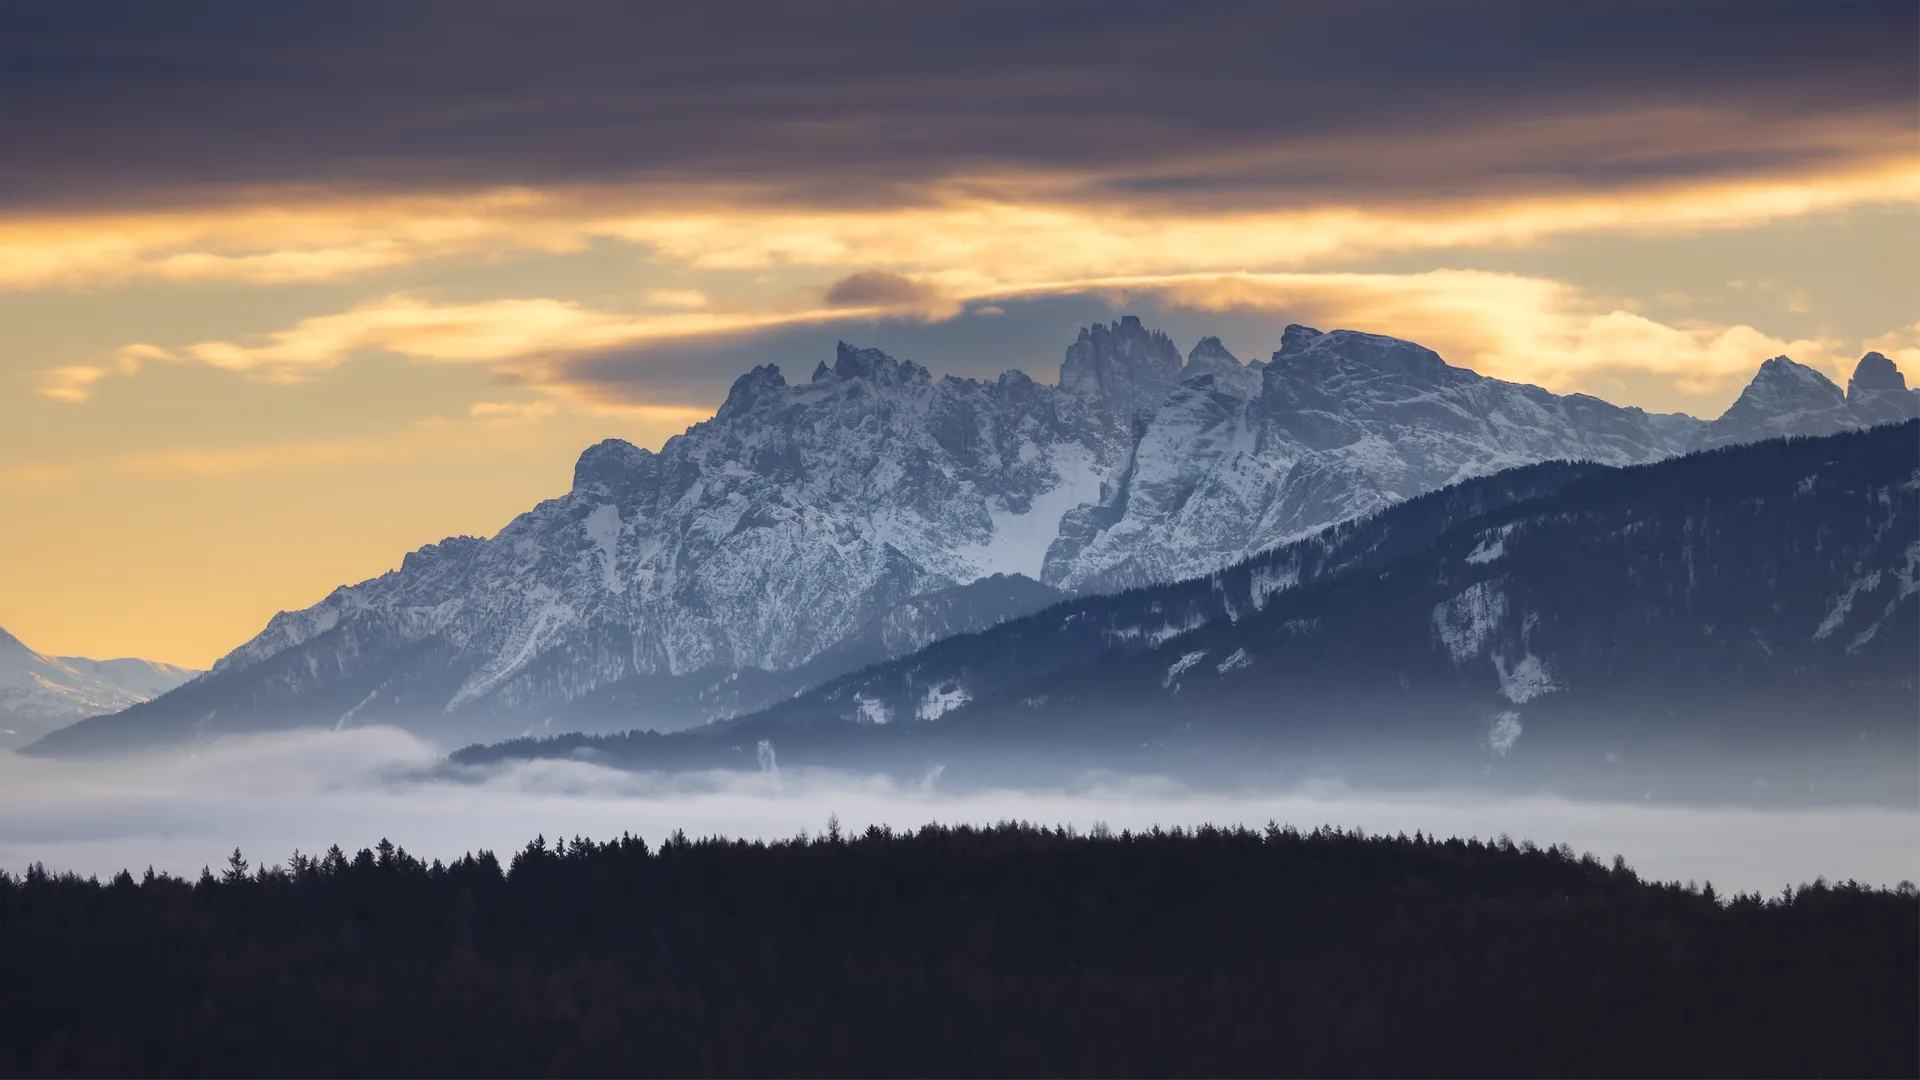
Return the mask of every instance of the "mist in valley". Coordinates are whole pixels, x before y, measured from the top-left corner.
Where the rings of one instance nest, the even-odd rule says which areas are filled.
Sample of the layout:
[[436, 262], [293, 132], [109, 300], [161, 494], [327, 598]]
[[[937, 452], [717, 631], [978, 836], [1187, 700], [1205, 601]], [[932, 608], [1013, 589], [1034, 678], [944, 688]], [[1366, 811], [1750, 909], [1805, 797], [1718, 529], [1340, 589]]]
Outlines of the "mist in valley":
[[236, 845], [258, 866], [285, 862], [296, 848], [313, 855], [336, 843], [350, 852], [388, 838], [418, 857], [448, 859], [483, 848], [510, 854], [534, 838], [640, 836], [655, 842], [673, 832], [768, 840], [823, 832], [831, 816], [847, 831], [1016, 820], [1088, 830], [1267, 823], [1486, 838], [1501, 836], [1627, 860], [1644, 878], [1708, 882], [1722, 892], [1772, 892], [1819, 878], [1884, 886], [1920, 878], [1920, 808], [1838, 806], [1803, 810], [1584, 800], [1548, 795], [1497, 796], [1468, 789], [1376, 794], [1324, 779], [1286, 787], [1198, 788], [1161, 776], [1091, 773], [1052, 787], [958, 789], [938, 766], [915, 779], [782, 764], [776, 747], [760, 747], [754, 772], [642, 773], [568, 759], [529, 760], [472, 769], [448, 769], [439, 749], [395, 728], [229, 738], [185, 753], [71, 761], [0, 754], [0, 866], [15, 873], [38, 861], [51, 870], [108, 876], [124, 868], [196, 876], [202, 866], [220, 867]]

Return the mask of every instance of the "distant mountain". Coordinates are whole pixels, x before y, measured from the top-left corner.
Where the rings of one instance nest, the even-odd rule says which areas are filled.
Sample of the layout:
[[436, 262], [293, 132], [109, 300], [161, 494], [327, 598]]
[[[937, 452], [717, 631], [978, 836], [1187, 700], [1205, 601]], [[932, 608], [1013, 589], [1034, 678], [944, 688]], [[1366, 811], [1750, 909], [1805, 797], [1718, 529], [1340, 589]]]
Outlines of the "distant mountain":
[[1787, 435], [1817, 436], [1920, 417], [1920, 397], [1906, 388], [1904, 378], [1895, 365], [1881, 353], [1869, 352], [1859, 362], [1845, 392], [1819, 371], [1780, 356], [1766, 361], [1734, 404], [1695, 438], [1694, 449], [1710, 449]]
[[[49, 744], [111, 746], [271, 728], [391, 723], [455, 742], [535, 731], [685, 726], [753, 711], [838, 674], [1077, 595], [1206, 575], [1264, 550], [1458, 481], [1534, 461], [1569, 459], [1616, 465], [1665, 459], [1697, 440], [1709, 426], [1688, 416], [1653, 414], [1476, 375], [1409, 341], [1290, 325], [1270, 361], [1245, 365], [1211, 337], [1182, 358], [1171, 340], [1130, 316], [1080, 331], [1051, 386], [1011, 371], [992, 381], [935, 377], [918, 364], [846, 345], [798, 386], [768, 363], [740, 377], [714, 417], [669, 440], [658, 454], [612, 439], [581, 454], [569, 493], [524, 513], [491, 539], [454, 538], [407, 555], [398, 571], [335, 591], [310, 609], [282, 613], [190, 687]], [[1799, 409], [1791, 395], [1755, 398], [1741, 414], [1764, 428], [1769, 408]]]
[[1741, 787], [1837, 757], [1912, 775], [1920, 691], [1920, 423], [1824, 437], [1769, 441], [1629, 468], [1551, 462], [1464, 482], [1192, 581], [1073, 601], [840, 679], [762, 713], [663, 743], [584, 742], [469, 752], [464, 760], [566, 749], [721, 762], [766, 738], [790, 760], [826, 739], [843, 755], [882, 745], [907, 753], [917, 739], [949, 757], [988, 747], [1013, 756], [1074, 747], [1150, 747], [1163, 760], [1212, 746], [1270, 745], [1287, 761], [1393, 759], [1430, 784], [1540, 763], [1602, 775], [1684, 762], [1742, 768]]
[[158, 696], [199, 675], [199, 671], [153, 661], [127, 658], [106, 660], [45, 655], [34, 650], [5, 630], [0, 628], [0, 749], [20, 746], [56, 729], [94, 715], [112, 713]]

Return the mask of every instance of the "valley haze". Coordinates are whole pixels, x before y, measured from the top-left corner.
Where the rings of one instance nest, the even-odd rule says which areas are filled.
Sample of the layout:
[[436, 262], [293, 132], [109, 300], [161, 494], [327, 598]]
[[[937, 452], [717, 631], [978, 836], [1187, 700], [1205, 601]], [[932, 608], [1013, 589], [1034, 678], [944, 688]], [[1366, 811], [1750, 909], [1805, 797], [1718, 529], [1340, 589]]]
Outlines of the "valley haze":
[[832, 817], [853, 835], [875, 824], [910, 830], [925, 824], [1015, 820], [1093, 830], [1280, 822], [1306, 829], [1329, 824], [1378, 834], [1411, 833], [1559, 843], [1609, 859], [1617, 853], [1651, 879], [1711, 882], [1724, 892], [1774, 893], [1783, 885], [1852, 878], [1885, 887], [1920, 878], [1920, 816], [1898, 808], [1848, 807], [1785, 811], [1743, 806], [1698, 807], [1667, 802], [1599, 803], [1539, 794], [1515, 798], [1464, 789], [1385, 793], [1354, 791], [1330, 777], [1291, 789], [1206, 790], [1152, 777], [1088, 774], [1055, 788], [952, 790], [936, 776], [900, 781], [872, 774], [784, 766], [769, 772], [639, 773], [578, 761], [525, 761], [448, 776], [439, 750], [396, 728], [367, 728], [338, 733], [305, 732], [234, 737], [185, 757], [168, 753], [103, 761], [42, 761], [0, 754], [0, 867], [46, 866], [103, 876], [148, 866], [187, 877], [222, 863], [236, 845], [257, 865], [284, 865], [295, 848], [314, 855], [337, 843], [351, 850], [389, 837], [423, 857], [451, 860], [467, 852], [516, 850], [537, 831], [551, 838], [635, 834], [657, 842], [675, 831], [769, 841], [825, 832]]

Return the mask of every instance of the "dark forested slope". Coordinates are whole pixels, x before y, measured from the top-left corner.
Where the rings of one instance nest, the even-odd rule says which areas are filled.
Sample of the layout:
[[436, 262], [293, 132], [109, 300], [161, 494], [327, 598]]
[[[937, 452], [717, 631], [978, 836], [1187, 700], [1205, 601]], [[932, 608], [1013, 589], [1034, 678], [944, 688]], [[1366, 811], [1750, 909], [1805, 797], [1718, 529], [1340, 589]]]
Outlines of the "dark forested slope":
[[1920, 904], [1911, 893], [1816, 885], [1766, 900], [1653, 882], [1564, 849], [1280, 829], [1093, 836], [1003, 825], [760, 845], [721, 841], [532, 843], [504, 868], [490, 853], [429, 866], [388, 845], [250, 873], [242, 860], [197, 882], [123, 874], [107, 884], [34, 872], [0, 881], [0, 1072], [23, 1075], [1783, 1075], [1910, 1076], [1920, 1069]]

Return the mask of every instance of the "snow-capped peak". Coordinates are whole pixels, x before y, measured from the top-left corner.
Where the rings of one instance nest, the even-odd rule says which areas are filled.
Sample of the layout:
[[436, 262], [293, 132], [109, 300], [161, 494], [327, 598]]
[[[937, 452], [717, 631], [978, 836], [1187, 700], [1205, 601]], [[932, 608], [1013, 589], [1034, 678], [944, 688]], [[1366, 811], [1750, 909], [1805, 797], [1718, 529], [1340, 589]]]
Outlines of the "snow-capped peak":
[[[1217, 338], [1202, 339], [1184, 360], [1168, 336], [1129, 316], [1083, 329], [1065, 354], [1056, 386], [1011, 371], [992, 381], [932, 376], [922, 365], [843, 342], [806, 384], [790, 385], [773, 363], [740, 375], [717, 413], [651, 452], [615, 439], [581, 453], [569, 492], [532, 508], [490, 539], [453, 538], [408, 555], [399, 570], [335, 591], [312, 608], [282, 613], [187, 691], [142, 708], [139, 724], [150, 725], [178, 701], [179, 725], [271, 723], [340, 706], [338, 722], [406, 721], [423, 711], [452, 718], [550, 716], [637, 680], [724, 681], [755, 670], [788, 672], [858, 639], [899, 647], [966, 620], [925, 619], [919, 599], [1018, 573], [1042, 582], [1025, 591], [1003, 578], [1000, 594], [1102, 591], [1205, 574], [1272, 546], [1472, 476], [1553, 458], [1639, 463], [1681, 452], [1705, 424], [1479, 376], [1410, 341], [1353, 331], [1288, 326], [1270, 364], [1243, 365]], [[1840, 394], [1830, 382], [1784, 359], [1769, 362], [1729, 416], [1800, 416], [1803, 397]], [[1882, 365], [1862, 363], [1867, 383], [1887, 382]], [[977, 610], [1007, 610], [987, 588]]]
[[4, 629], [0, 629], [0, 748], [18, 746], [56, 728], [90, 716], [114, 712], [141, 701], [148, 700], [200, 674], [194, 670], [160, 662], [131, 658], [97, 660], [81, 657], [51, 656], [38, 652]]

